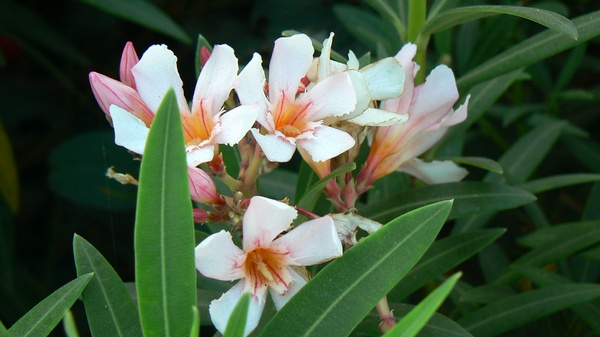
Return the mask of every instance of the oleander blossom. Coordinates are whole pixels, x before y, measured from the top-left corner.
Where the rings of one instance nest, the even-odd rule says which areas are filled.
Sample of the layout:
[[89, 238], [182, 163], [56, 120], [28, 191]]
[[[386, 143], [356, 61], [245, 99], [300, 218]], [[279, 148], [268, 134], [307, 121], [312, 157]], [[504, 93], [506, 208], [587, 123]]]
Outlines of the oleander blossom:
[[338, 73], [328, 77], [305, 91], [306, 87], [302, 81], [312, 64], [314, 51], [310, 38], [302, 33], [289, 37], [276, 39], [269, 67], [268, 98], [265, 94], [265, 76], [260, 55], [255, 53], [248, 65], [243, 69], [235, 83], [235, 89], [242, 104], [258, 103], [262, 107], [257, 119], [263, 130], [251, 129], [252, 133], [268, 160], [275, 162], [286, 162], [290, 160], [297, 147], [304, 149], [317, 163], [334, 157], [353, 147], [355, 143], [354, 137], [345, 132], [324, 124], [325, 118], [341, 116], [354, 111], [357, 101], [351, 78], [347, 73]]
[[135, 153], [143, 154], [148, 133], [156, 112], [169, 89], [173, 88], [175, 93], [182, 120], [188, 165], [193, 166], [212, 160], [219, 144], [233, 145], [240, 141], [254, 123], [258, 112], [258, 105], [242, 105], [226, 112], [223, 106], [233, 88], [233, 83], [237, 77], [238, 65], [233, 49], [226, 45], [217, 45], [203, 68], [197, 81], [190, 109], [183, 92], [183, 84], [177, 69], [177, 57], [164, 45], [152, 45], [143, 55], [139, 62], [131, 43], [127, 43], [123, 54], [120, 70], [121, 82], [95, 72], [89, 74], [93, 92], [100, 106], [112, 122], [115, 132], [115, 142]]
[[342, 246], [331, 217], [327, 216], [305, 222], [283, 235], [278, 235], [289, 228], [291, 223], [297, 216], [297, 211], [289, 205], [263, 197], [256, 196], [251, 199], [243, 218], [243, 249], [238, 248], [233, 242], [231, 234], [223, 230], [206, 238], [195, 248], [196, 267], [204, 276], [225, 281], [241, 280], [218, 299], [211, 302], [209, 309], [212, 322], [219, 331], [223, 333], [233, 309], [242, 295], [247, 292], [252, 293], [245, 332], [246, 336], [256, 328], [265, 305], [268, 290], [278, 311], [307, 281], [290, 266], [307, 266], [322, 263], [342, 255]]
[[439, 141], [447, 131], [449, 127], [464, 121], [467, 115], [468, 97], [463, 104], [455, 111], [453, 107], [459, 97], [455, 79], [452, 70], [444, 65], [436, 66], [427, 77], [426, 82], [416, 87], [414, 85], [414, 76], [418, 69], [418, 65], [412, 61], [416, 51], [416, 44], [406, 44], [395, 57], [405, 70], [406, 76], [404, 91], [399, 98], [384, 101], [382, 105], [383, 109], [401, 114], [408, 114], [409, 118], [407, 122], [395, 125], [377, 128], [372, 139], [370, 152], [366, 162], [359, 175], [358, 182], [364, 186], [370, 186], [372, 182], [396, 170], [406, 172], [428, 183], [440, 183], [461, 180], [467, 174], [466, 170], [449, 161], [439, 161], [425, 162], [417, 157], [429, 149]]

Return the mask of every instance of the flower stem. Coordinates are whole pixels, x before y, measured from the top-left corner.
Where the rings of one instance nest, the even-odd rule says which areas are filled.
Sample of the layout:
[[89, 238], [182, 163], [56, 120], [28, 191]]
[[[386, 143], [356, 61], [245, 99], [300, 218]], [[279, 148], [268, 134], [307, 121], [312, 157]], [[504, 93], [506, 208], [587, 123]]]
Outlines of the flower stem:
[[379, 327], [381, 332], [384, 333], [392, 329], [396, 324], [396, 320], [393, 314], [393, 312], [389, 307], [386, 295], [375, 305], [381, 320]]

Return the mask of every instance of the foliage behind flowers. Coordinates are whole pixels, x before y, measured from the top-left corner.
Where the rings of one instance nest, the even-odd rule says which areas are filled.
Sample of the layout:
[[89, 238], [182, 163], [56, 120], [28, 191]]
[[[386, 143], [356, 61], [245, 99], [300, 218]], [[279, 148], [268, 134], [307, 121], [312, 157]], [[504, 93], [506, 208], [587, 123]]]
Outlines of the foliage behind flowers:
[[[575, 105], [596, 122], [598, 110], [592, 108], [597, 88], [566, 88], [579, 66], [585, 65], [586, 47], [600, 34], [598, 10], [570, 20], [554, 12], [532, 7], [489, 5], [468, 6], [442, 0], [430, 3], [418, 0], [395, 3], [367, 1], [364, 7], [337, 3], [332, 11], [353, 38], [372, 50], [362, 55], [337, 47], [336, 38], [344, 32], [309, 34], [289, 30], [273, 41], [271, 51], [254, 52], [246, 64], [228, 44], [212, 45], [200, 34], [194, 56], [196, 79], [192, 95], [184, 95], [184, 79], [193, 78], [179, 69], [189, 69], [167, 45], [152, 45], [139, 56], [133, 43], [127, 42], [121, 56], [118, 80], [94, 71], [89, 74], [92, 93], [114, 131], [114, 142], [142, 162], [139, 170], [104, 165], [108, 179], [138, 186], [133, 242], [125, 244], [135, 250], [134, 283], [124, 283], [100, 251], [78, 234], [72, 239], [77, 278], [58, 289], [13, 323], [2, 318], [0, 336], [45, 336], [62, 320], [66, 335], [123, 336], [193, 336], [220, 333], [226, 336], [379, 336], [487, 336], [559, 333], [568, 336], [600, 334], [598, 322], [600, 222], [595, 206], [600, 203], [598, 145], [566, 110]], [[135, 4], [156, 25], [147, 24], [119, 4], [98, 6], [187, 43], [187, 33], [149, 3]], [[530, 20], [548, 28], [487, 55], [496, 38], [508, 37], [501, 20]], [[14, 169], [10, 160], [4, 166], [2, 195], [13, 213], [18, 212], [17, 186], [8, 178]], [[562, 68], [554, 75], [540, 61], [570, 48]], [[575, 219], [554, 216], [553, 206], [580, 203]], [[534, 91], [521, 82], [530, 78], [546, 96], [536, 100], [524, 96]], [[63, 185], [66, 173], [59, 171], [53, 178], [59, 192], [74, 198]], [[566, 152], [572, 165], [567, 170], [551, 159]], [[70, 309], [79, 296], [86, 312], [75, 312], [76, 323]], [[12, 276], [7, 268], [4, 294], [13, 294]], [[9, 244], [1, 252], [11, 259]], [[565, 199], [570, 190], [581, 194]], [[482, 47], [473, 43], [479, 33]]]

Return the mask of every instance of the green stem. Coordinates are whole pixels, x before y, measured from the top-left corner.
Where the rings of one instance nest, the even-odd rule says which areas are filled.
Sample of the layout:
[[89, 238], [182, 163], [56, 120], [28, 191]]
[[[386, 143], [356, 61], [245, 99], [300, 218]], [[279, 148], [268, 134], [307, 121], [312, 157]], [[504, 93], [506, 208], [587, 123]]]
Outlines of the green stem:
[[415, 79], [415, 86], [425, 81], [426, 68], [426, 53], [429, 36], [422, 36], [420, 33], [426, 21], [427, 1], [425, 0], [409, 0], [408, 41], [413, 42], [417, 44], [417, 53], [414, 60], [421, 67]]

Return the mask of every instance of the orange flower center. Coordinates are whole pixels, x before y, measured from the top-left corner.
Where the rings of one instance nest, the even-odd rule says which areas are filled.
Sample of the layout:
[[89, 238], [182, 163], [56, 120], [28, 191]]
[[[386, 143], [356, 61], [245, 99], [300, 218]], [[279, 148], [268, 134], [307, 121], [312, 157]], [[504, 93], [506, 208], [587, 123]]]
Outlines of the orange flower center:
[[282, 294], [287, 290], [288, 286], [292, 279], [291, 275], [286, 268], [285, 259], [287, 252], [272, 248], [261, 248], [259, 247], [248, 253], [247, 252], [244, 268], [247, 280], [254, 290], [267, 285], [271, 287], [279, 293]]
[[274, 119], [275, 129], [281, 132], [287, 137], [297, 137], [305, 131], [307, 127], [308, 118], [307, 113], [310, 103], [300, 104], [294, 101], [286, 99], [284, 94], [283, 97], [277, 105], [274, 111]]

